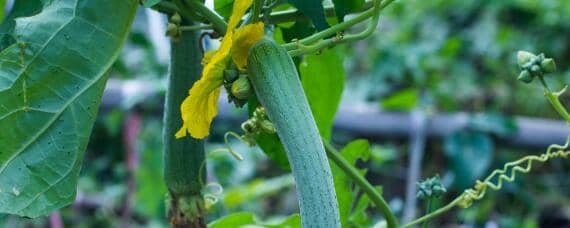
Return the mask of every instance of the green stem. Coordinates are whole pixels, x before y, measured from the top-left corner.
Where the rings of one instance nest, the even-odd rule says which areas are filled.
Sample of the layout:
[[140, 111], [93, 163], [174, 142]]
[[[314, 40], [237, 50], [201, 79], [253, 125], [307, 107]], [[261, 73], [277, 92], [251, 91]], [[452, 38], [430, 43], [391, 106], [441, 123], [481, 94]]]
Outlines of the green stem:
[[[432, 200], [433, 200], [430, 196], [427, 200], [426, 214], [428, 214], [431, 212], [431, 208]], [[429, 224], [429, 220], [425, 221], [422, 225], [422, 228], [427, 228], [428, 224]]]
[[[286, 10], [274, 12], [269, 15], [267, 22], [271, 24], [276, 24], [295, 21], [307, 20], [310, 19], [303, 14], [297, 9], [289, 9], [291, 10]], [[327, 17], [334, 17], [335, 15], [335, 11], [333, 6], [328, 6], [324, 8], [326, 18]], [[366, 2], [365, 5], [358, 11], [354, 13], [358, 13], [369, 9], [373, 7], [372, 3], [370, 2]]]
[[205, 154], [203, 141], [187, 137], [176, 139], [175, 134], [182, 124], [180, 109], [180, 105], [186, 96], [190, 87], [200, 78], [202, 67], [201, 62], [202, 56], [199, 43], [199, 34], [196, 30], [191, 32], [182, 32], [180, 40], [171, 42], [171, 73], [169, 77], [164, 110], [164, 127], [163, 131], [164, 151], [164, 179], [169, 192], [168, 207], [168, 213], [171, 224], [175, 227], [205, 227], [204, 206], [204, 201], [201, 193], [205, 182]]
[[561, 92], [555, 93], [552, 92], [542, 76], [539, 76], [539, 79], [544, 89], [544, 93], [547, 98], [553, 107], [566, 122], [570, 125], [570, 115], [564, 106], [560, 101], [559, 98], [560, 94], [564, 92], [566, 88], [564, 88]]
[[215, 31], [222, 35], [226, 33], [227, 28], [227, 24], [222, 17], [215, 12], [211, 10], [202, 3], [196, 0], [175, 0], [177, 5], [182, 12], [186, 12], [188, 14], [196, 12], [205, 18], [205, 22], [209, 22], [211, 24]]
[[254, 0], [253, 4], [251, 20], [251, 23], [254, 23], [260, 20], [261, 19], [260, 16], [265, 1], [263, 0]]
[[371, 35], [375, 30], [377, 26], [379, 21], [379, 17], [381, 9], [380, 1], [375, 1], [373, 9], [374, 13], [371, 20], [369, 24], [365, 30], [357, 34], [335, 36], [335, 37], [322, 40], [312, 45], [303, 45], [299, 43], [297, 49], [287, 52], [292, 56], [297, 56], [305, 54], [314, 53], [319, 51], [325, 48], [329, 47], [343, 43], [351, 42], [363, 39]]
[[184, 4], [183, 0], [174, 0], [171, 7], [175, 7], [177, 12], [182, 16], [189, 20], [200, 21], [202, 21], [206, 18], [204, 18], [200, 15], [199, 15], [194, 11], [189, 8]]
[[387, 0], [383, 1], [379, 0], [376, 0], [375, 4], [380, 4], [379, 7], [374, 7], [365, 11], [357, 16], [351, 19], [333, 26], [320, 32], [314, 34], [308, 37], [302, 39], [298, 41], [295, 41], [282, 45], [289, 51], [293, 50], [297, 48], [301, 45], [309, 45], [319, 41], [325, 38], [335, 35], [339, 32], [341, 32], [373, 16], [396, 0]]
[[162, 1], [151, 8], [153, 9], [160, 12], [171, 15], [179, 11], [177, 6], [173, 3], [172, 2]]
[[179, 26], [179, 31], [183, 32], [186, 31], [193, 31], [200, 30], [211, 29], [214, 27], [211, 25], [195, 25], [191, 26]]
[[426, 222], [453, 208], [458, 205], [461, 201], [463, 197], [463, 194], [462, 194], [451, 202], [445, 206], [437, 210], [417, 219], [403, 226], [404, 228], [411, 227], [418, 225], [424, 222]]
[[352, 166], [349, 162], [345, 160], [335, 148], [327, 142], [323, 140], [325, 147], [327, 155], [336, 165], [344, 171], [346, 175], [350, 177], [355, 184], [357, 185], [365, 192], [378, 208], [385, 218], [389, 228], [394, 228], [398, 227], [397, 219], [390, 209], [387, 202], [383, 198], [367, 180], [362, 176], [360, 174], [357, 169]]

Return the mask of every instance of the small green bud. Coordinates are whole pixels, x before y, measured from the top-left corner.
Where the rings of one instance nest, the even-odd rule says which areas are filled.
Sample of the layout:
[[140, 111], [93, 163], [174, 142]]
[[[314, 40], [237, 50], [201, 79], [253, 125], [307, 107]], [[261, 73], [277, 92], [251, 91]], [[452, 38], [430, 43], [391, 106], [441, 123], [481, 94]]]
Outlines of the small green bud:
[[253, 115], [253, 116], [257, 118], [264, 119], [266, 118], [266, 113], [264, 108], [262, 107], [257, 107], [254, 112]]
[[175, 14], [171, 16], [170, 21], [175, 24], [179, 25], [180, 24], [182, 20], [180, 15], [177, 13], [175, 13]]
[[260, 122], [260, 127], [262, 131], [270, 134], [274, 134], [276, 131], [273, 124], [268, 120], [264, 120]]
[[541, 71], [541, 67], [537, 65], [533, 65], [530, 69], [530, 72], [533, 73], [531, 74], [536, 76], [541, 74], [542, 73]]
[[178, 35], [178, 27], [177, 25], [172, 23], [168, 23], [167, 28], [166, 35], [172, 37], [177, 37]]
[[520, 81], [525, 82], [523, 83], [528, 83], [532, 82], [532, 81], [534, 78], [529, 71], [525, 70], [522, 70], [517, 79]]
[[552, 73], [556, 71], [556, 65], [553, 59], [551, 58], [546, 58], [540, 63], [540, 67], [541, 67], [543, 72], [546, 73]]
[[418, 192], [416, 193], [416, 197], [421, 199], [430, 198], [436, 198], [441, 196], [445, 194], [446, 193], [446, 189], [445, 188], [441, 182], [439, 176], [433, 176], [435, 177], [425, 179], [424, 181], [417, 183], [418, 188]]
[[239, 76], [239, 72], [235, 69], [225, 69], [224, 72], [224, 80], [227, 82], [233, 83]]
[[531, 61], [535, 58], [538, 57], [532, 53], [524, 51], [518, 51], [517, 56], [517, 61], [518, 65], [522, 67], [527, 63]]
[[243, 100], [247, 100], [251, 94], [251, 90], [252, 90], [250, 83], [246, 76], [240, 76], [237, 80], [233, 82], [231, 89], [231, 91], [232, 95], [239, 99]]

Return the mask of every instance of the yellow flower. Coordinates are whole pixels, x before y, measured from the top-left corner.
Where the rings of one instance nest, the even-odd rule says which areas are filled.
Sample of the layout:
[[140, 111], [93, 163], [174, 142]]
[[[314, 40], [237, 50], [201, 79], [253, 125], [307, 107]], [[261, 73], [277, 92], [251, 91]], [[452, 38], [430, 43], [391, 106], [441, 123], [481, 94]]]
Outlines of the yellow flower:
[[233, 37], [233, 41], [234, 45], [232, 48], [232, 59], [238, 68], [238, 69], [242, 71], [246, 69], [247, 61], [247, 57], [249, 52], [249, 48], [263, 37], [264, 33], [264, 24], [261, 22], [259, 22], [254, 24], [250, 24], [243, 27], [236, 31], [235, 35]]
[[183, 102], [181, 106], [181, 113], [183, 121], [183, 125], [180, 130], [176, 133], [176, 138], [182, 138], [189, 132], [192, 137], [200, 139], [206, 137], [209, 133], [210, 126], [213, 119], [217, 114], [217, 102], [220, 92], [220, 88], [223, 83], [223, 73], [232, 59], [232, 55], [237, 55], [233, 60], [240, 59], [235, 62], [239, 69], [244, 70], [245, 68], [247, 55], [249, 48], [263, 36], [263, 23], [257, 23], [245, 26], [237, 30], [234, 35], [233, 31], [251, 4], [253, 0], [237, 0], [234, 2], [232, 14], [229, 20], [227, 30], [225, 35], [221, 42], [219, 50], [207, 53], [202, 61], [205, 65], [202, 74], [202, 78], [195, 83], [189, 91], [189, 95]]

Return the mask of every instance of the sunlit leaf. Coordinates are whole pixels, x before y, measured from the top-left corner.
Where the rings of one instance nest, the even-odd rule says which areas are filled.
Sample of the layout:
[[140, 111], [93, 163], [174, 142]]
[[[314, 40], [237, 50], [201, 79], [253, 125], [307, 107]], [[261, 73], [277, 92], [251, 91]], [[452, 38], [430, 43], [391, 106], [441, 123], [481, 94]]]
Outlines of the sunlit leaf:
[[[347, 225], [347, 221], [351, 211], [352, 205], [355, 200], [355, 196], [352, 189], [353, 183], [352, 179], [347, 176], [336, 164], [331, 162], [331, 169], [333, 176], [335, 191], [337, 195], [337, 199], [339, 206], [339, 211], [340, 215], [341, 223], [343, 227]], [[350, 143], [342, 149], [340, 153], [351, 165], [355, 165], [357, 160], [367, 161], [370, 156], [370, 150], [369, 145], [367, 140], [355, 140]]]
[[306, 16], [311, 19], [314, 25], [317, 30], [323, 30], [329, 27], [329, 26], [326, 20], [324, 9], [323, 5], [321, 0], [286, 0], [293, 5], [298, 9]]
[[380, 104], [382, 108], [386, 110], [403, 111], [409, 111], [414, 108], [417, 104], [419, 97], [419, 93], [417, 89], [409, 88], [411, 89], [405, 89], [397, 92], [388, 97], [383, 99]]
[[304, 61], [299, 65], [302, 84], [308, 101], [320, 133], [326, 139], [330, 139], [335, 115], [339, 105], [342, 93], [344, 87], [345, 73], [342, 60], [335, 49], [328, 49], [317, 55], [309, 55], [305, 56]]
[[0, 213], [7, 213], [30, 217], [46, 215], [56, 209], [71, 203], [75, 197], [77, 179], [84, 154], [107, 78], [107, 72], [117, 56], [126, 38], [138, 4], [136, 0], [117, 1], [113, 0], [43, 0], [43, 12], [31, 17], [17, 19], [14, 34], [18, 42], [0, 52], [0, 166]]
[[214, 7], [215, 11], [223, 17], [228, 19], [231, 14], [234, 1], [235, 0], [214, 0]]

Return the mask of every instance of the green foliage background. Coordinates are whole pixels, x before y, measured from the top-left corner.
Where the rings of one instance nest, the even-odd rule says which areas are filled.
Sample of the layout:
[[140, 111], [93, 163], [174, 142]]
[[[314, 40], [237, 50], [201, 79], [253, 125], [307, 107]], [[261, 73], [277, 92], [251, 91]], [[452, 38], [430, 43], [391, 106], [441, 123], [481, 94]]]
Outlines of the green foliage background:
[[[500, 1], [452, 0], [400, 0], [383, 11], [379, 28], [372, 38], [350, 45], [343, 45], [326, 51], [320, 56], [308, 56], [298, 60], [301, 77], [316, 72], [330, 72], [319, 76], [328, 79], [329, 85], [310, 80], [303, 81], [314, 112], [318, 109], [325, 127], [319, 126], [325, 136], [331, 135], [334, 143], [356, 149], [348, 154], [359, 167], [367, 169], [367, 177], [375, 185], [383, 185], [382, 189], [396, 213], [401, 213], [405, 169], [408, 157], [408, 142], [400, 140], [370, 140], [370, 145], [342, 132], [328, 132], [333, 117], [329, 109], [337, 103], [319, 99], [322, 90], [345, 88], [341, 101], [348, 103], [364, 102], [374, 109], [392, 111], [426, 110], [430, 112], [476, 112], [481, 114], [472, 117], [470, 127], [440, 140], [431, 140], [427, 145], [423, 172], [424, 176], [440, 174], [451, 193], [433, 203], [440, 205], [494, 167], [527, 154], [538, 153], [539, 148], [514, 148], [501, 140], [517, 131], [512, 118], [516, 115], [550, 118], [558, 118], [544, 98], [540, 85], [517, 83], [516, 50], [543, 52], [557, 61], [559, 70], [546, 80], [557, 89], [570, 82], [570, 2], [558, 0], [504, 0]], [[127, 190], [123, 134], [123, 125], [129, 108], [133, 107], [144, 116], [137, 146], [140, 162], [135, 174], [137, 189], [133, 217], [126, 220], [133, 225], [165, 227], [163, 199], [165, 191], [161, 175], [161, 118], [155, 111], [161, 100], [132, 97], [119, 108], [101, 113], [97, 118], [79, 181], [79, 197], [103, 202], [96, 207], [78, 210], [68, 207], [60, 211], [65, 223], [80, 227], [120, 225], [124, 220], [121, 216], [121, 209]], [[210, 177], [223, 186], [224, 192], [209, 213], [209, 222], [234, 212], [253, 212], [230, 218], [246, 223], [276, 224], [296, 221], [297, 207], [290, 177], [282, 167], [284, 157], [274, 156], [277, 161], [268, 160], [259, 148], [250, 149], [239, 143], [232, 143], [233, 148], [245, 155], [246, 161], [238, 162], [226, 154], [209, 154]], [[502, 227], [537, 227], [545, 216], [569, 210], [569, 181], [570, 167], [567, 162], [555, 162], [531, 174], [523, 176], [514, 184], [508, 184], [503, 193], [493, 193], [470, 209], [452, 212], [431, 225], [465, 223], [480, 226], [492, 220]], [[156, 58], [156, 51], [144, 29], [145, 19], [140, 11], [126, 47], [110, 73], [114, 79], [142, 79], [154, 82], [163, 81], [167, 66]], [[368, 198], [350, 190], [350, 185], [344, 182], [336, 188], [351, 195], [343, 202], [343, 222], [353, 227], [372, 226], [381, 219], [370, 206]], [[292, 40], [291, 34], [315, 32], [308, 22], [293, 24], [281, 24], [275, 34], [276, 39]], [[207, 150], [222, 147], [222, 135], [227, 130], [240, 130], [230, 123], [216, 122]], [[43, 226], [49, 221], [45, 218], [32, 220], [0, 215], [0, 226]], [[227, 17], [230, 1], [217, 1], [216, 10]], [[236, 116], [245, 115], [246, 109], [231, 112]], [[340, 20], [332, 17], [327, 22], [332, 25]], [[561, 100], [568, 104], [570, 100], [565, 94]], [[331, 68], [329, 62], [338, 62]], [[275, 185], [275, 179], [284, 185]], [[561, 214], [567, 221], [570, 216]], [[349, 215], [346, 208], [353, 208]]]

